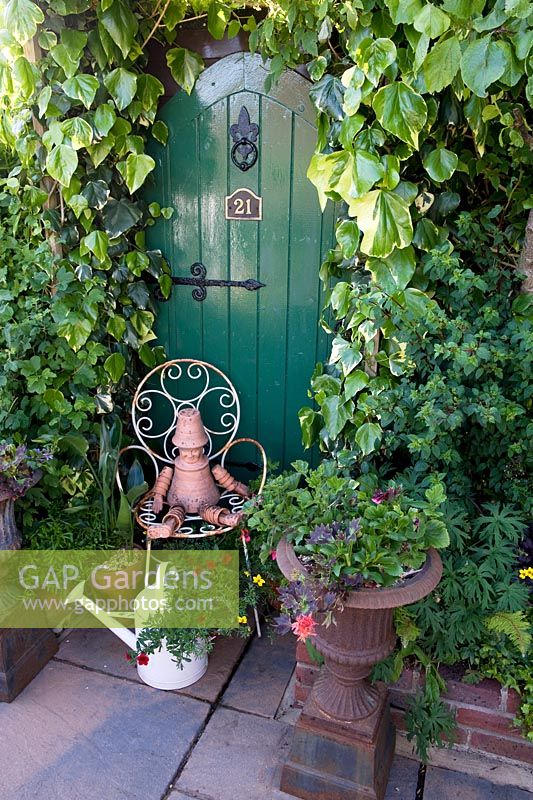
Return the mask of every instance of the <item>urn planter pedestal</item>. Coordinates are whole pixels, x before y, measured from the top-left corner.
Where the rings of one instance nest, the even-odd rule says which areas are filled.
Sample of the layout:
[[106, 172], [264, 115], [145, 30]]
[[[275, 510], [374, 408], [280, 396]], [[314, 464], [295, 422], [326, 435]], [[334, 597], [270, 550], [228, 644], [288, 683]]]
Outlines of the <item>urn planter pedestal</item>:
[[[423, 569], [396, 587], [360, 590], [348, 594], [342, 611], [335, 615], [336, 624], [318, 627], [312, 643], [324, 658], [324, 663], [296, 726], [289, 757], [283, 769], [280, 787], [282, 791], [307, 800], [382, 800], [385, 793], [395, 746], [395, 730], [391, 721], [386, 686], [378, 684], [371, 684], [368, 679], [374, 665], [388, 656], [395, 647], [396, 639], [393, 622], [393, 609], [418, 601], [434, 590], [442, 575], [442, 562], [436, 550], [430, 549]], [[290, 544], [283, 539], [277, 547], [277, 562], [285, 577], [292, 578], [296, 573], [305, 574], [305, 570]]]

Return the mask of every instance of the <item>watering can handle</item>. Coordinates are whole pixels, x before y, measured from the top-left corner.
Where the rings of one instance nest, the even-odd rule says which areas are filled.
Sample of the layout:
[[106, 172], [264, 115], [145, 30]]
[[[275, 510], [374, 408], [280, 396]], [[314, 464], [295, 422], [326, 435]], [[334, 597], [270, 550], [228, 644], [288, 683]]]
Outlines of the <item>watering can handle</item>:
[[168, 562], [160, 562], [157, 568], [155, 581], [153, 585], [148, 582], [149, 570], [147, 569], [145, 577], [145, 588], [154, 588], [161, 587], [165, 579], [166, 570], [168, 566]]

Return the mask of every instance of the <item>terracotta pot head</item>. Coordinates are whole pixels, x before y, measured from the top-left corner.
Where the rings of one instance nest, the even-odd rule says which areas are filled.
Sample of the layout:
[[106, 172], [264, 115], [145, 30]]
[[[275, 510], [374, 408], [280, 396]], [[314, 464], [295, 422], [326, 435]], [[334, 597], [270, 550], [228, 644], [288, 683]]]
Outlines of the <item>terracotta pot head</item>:
[[176, 429], [175, 433], [172, 439], [172, 443], [180, 449], [192, 449], [203, 448], [208, 442], [208, 437], [203, 424], [200, 413], [196, 408], [185, 408], [178, 413]]

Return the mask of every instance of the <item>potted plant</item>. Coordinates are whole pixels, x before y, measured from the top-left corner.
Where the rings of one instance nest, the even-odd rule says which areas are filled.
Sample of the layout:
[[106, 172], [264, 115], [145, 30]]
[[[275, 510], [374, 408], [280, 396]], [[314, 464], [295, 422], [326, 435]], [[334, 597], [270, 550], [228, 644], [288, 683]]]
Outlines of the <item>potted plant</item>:
[[136, 665], [139, 676], [145, 683], [155, 688], [167, 690], [183, 688], [196, 682], [205, 674], [208, 664], [208, 653], [213, 649], [213, 637], [209, 631], [201, 629], [151, 628], [144, 628], [136, 632], [135, 646], [125, 655], [131, 663]]
[[42, 475], [41, 465], [53, 458], [50, 448], [29, 448], [23, 444], [17, 445], [11, 442], [5, 442], [0, 445], [0, 550], [8, 550], [21, 549], [21, 537], [16, 525], [14, 511], [14, 503], [39, 481]]
[[267, 482], [262, 495], [247, 504], [247, 525], [264, 536], [263, 558], [275, 551], [277, 563], [289, 584], [280, 591], [282, 613], [276, 624], [280, 632], [293, 631], [301, 641], [311, 640], [325, 662], [312, 693], [312, 700], [321, 712], [337, 720], [350, 721], [364, 718], [375, 712], [382, 700], [383, 690], [369, 683], [368, 678], [373, 666], [393, 651], [396, 641], [393, 623], [393, 609], [422, 599], [436, 586], [441, 577], [442, 565], [436, 549], [448, 545], [448, 536], [439, 508], [445, 499], [443, 487], [438, 480], [419, 498], [409, 498], [398, 483], [379, 488], [377, 475], [365, 475], [356, 480], [330, 460], [312, 471], [305, 462], [295, 462], [293, 471]]

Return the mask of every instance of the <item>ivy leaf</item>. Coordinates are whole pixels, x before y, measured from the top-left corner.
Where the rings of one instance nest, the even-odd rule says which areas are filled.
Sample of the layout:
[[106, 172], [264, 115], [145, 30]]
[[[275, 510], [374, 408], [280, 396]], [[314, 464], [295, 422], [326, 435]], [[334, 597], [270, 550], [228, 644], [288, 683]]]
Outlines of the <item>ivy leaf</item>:
[[130, 8], [128, 3], [123, 0], [112, 0], [114, 1], [103, 10], [104, 4], [100, 6], [99, 20], [108, 33], [113, 41], [120, 49], [124, 58], [128, 56], [134, 42], [135, 36], [138, 30], [138, 22], [136, 17]]
[[368, 255], [383, 258], [387, 257], [396, 247], [402, 249], [411, 243], [413, 232], [412, 223], [407, 203], [398, 195], [386, 190], [378, 189], [370, 192], [364, 197], [351, 202], [349, 208], [350, 215], [357, 217], [357, 222], [364, 235], [360, 246], [362, 251]]
[[81, 194], [74, 194], [68, 201], [68, 205], [74, 212], [74, 213], [78, 219], [83, 211], [88, 207], [88, 202], [86, 198]]
[[147, 176], [155, 168], [155, 160], [146, 154], [139, 154], [131, 153], [126, 160], [117, 164], [117, 168], [122, 176], [131, 194], [141, 187]]
[[347, 399], [351, 399], [359, 392], [368, 385], [370, 378], [366, 373], [358, 369], [349, 374], [345, 379], [344, 388], [344, 394]]
[[139, 309], [137, 309], [130, 318], [132, 326], [139, 336], [145, 341], [156, 338], [152, 332], [152, 328], [154, 321], [154, 316], [151, 312]]
[[344, 88], [340, 80], [332, 75], [326, 74], [320, 81], [311, 88], [309, 93], [311, 98], [318, 110], [328, 114], [331, 118], [341, 121], [344, 116], [342, 105], [344, 92]]
[[461, 49], [457, 37], [453, 36], [436, 44], [428, 54], [423, 64], [423, 74], [427, 89], [431, 93], [435, 93], [439, 92], [447, 86], [451, 84], [459, 68], [461, 57]]
[[102, 213], [105, 229], [110, 238], [114, 239], [126, 232], [139, 222], [142, 216], [141, 212], [137, 206], [125, 199], [118, 200], [111, 198], [103, 209]]
[[320, 429], [320, 418], [316, 411], [308, 407], [302, 407], [298, 413], [302, 435], [302, 441], [305, 449], [309, 449], [316, 440]]
[[373, 85], [377, 85], [386, 68], [396, 60], [396, 47], [392, 40], [385, 38], [371, 39], [373, 38], [365, 38], [359, 45], [356, 54], [356, 61], [359, 66]]
[[110, 192], [109, 188], [106, 182], [102, 180], [95, 181], [89, 181], [84, 188], [81, 193], [86, 199], [90, 208], [101, 210], [107, 202]]
[[116, 115], [114, 110], [110, 104], [105, 103], [97, 107], [94, 116], [94, 124], [99, 134], [106, 137], [116, 121]]
[[49, 388], [43, 393], [42, 397], [43, 401], [47, 404], [52, 411], [59, 412], [63, 410], [65, 402], [65, 398], [63, 394], [59, 389]]
[[396, 25], [403, 23], [411, 24], [422, 9], [422, 5], [421, 0], [386, 0], [386, 4], [389, 10], [391, 16], [392, 22]]
[[118, 383], [122, 377], [125, 371], [126, 362], [122, 354], [118, 353], [113, 353], [104, 361], [104, 368], [114, 383]]
[[339, 141], [346, 150], [351, 148], [355, 135], [359, 132], [366, 120], [361, 114], [356, 114], [352, 116], [347, 116], [343, 119], [338, 136]]
[[144, 281], [135, 281], [137, 282], [128, 284], [127, 293], [133, 302], [141, 309], [146, 309], [150, 298], [150, 294]]
[[108, 73], [104, 79], [104, 83], [115, 103], [119, 111], [124, 110], [132, 101], [136, 93], [137, 81], [137, 76], [133, 73], [123, 68], [117, 68]]
[[449, 179], [454, 172], [457, 166], [459, 160], [457, 154], [450, 151], [443, 147], [439, 147], [428, 154], [423, 160], [423, 165], [426, 170], [433, 181], [441, 182]]
[[93, 130], [87, 121], [80, 117], [72, 117], [60, 123], [60, 128], [64, 135], [70, 139], [74, 149], [77, 150], [83, 147], [87, 147], [92, 143]]
[[421, 319], [425, 318], [428, 312], [434, 303], [424, 292], [414, 288], [408, 288], [403, 292], [398, 294], [397, 298], [399, 302], [404, 301], [406, 309], [416, 318]]
[[365, 456], [375, 451], [381, 442], [382, 434], [382, 430], [379, 424], [375, 423], [363, 423], [358, 429], [355, 434], [355, 440], [361, 449], [364, 456]]
[[57, 324], [57, 334], [65, 338], [72, 350], [76, 352], [85, 345], [92, 331], [92, 324], [90, 320], [79, 315], [72, 315]]
[[214, 39], [219, 40], [223, 38], [231, 13], [230, 9], [225, 5], [215, 0], [210, 3], [208, 10], [208, 31]]
[[108, 320], [106, 328], [107, 332], [111, 335], [118, 341], [122, 340], [123, 335], [126, 330], [126, 322], [122, 317], [118, 316], [113, 316]]
[[108, 234], [98, 230], [93, 230], [80, 241], [80, 255], [84, 255], [90, 252], [101, 262], [105, 260], [107, 256], [109, 241]]
[[21, 96], [27, 101], [34, 93], [39, 74], [35, 67], [24, 56], [20, 56], [13, 64], [13, 76], [20, 90]]
[[408, 144], [418, 148], [418, 136], [427, 119], [427, 107], [423, 98], [406, 84], [402, 82], [396, 82], [382, 88], [375, 94], [372, 106], [382, 127]]
[[418, 248], [424, 251], [428, 252], [434, 248], [441, 240], [441, 231], [431, 220], [424, 218], [417, 223], [413, 240], [413, 244]]
[[371, 271], [374, 282], [387, 293], [392, 294], [407, 287], [415, 271], [415, 260], [414, 251], [412, 245], [400, 250], [396, 249], [386, 259], [368, 259], [366, 266]]
[[[362, 149], [357, 148], [353, 157], [353, 180], [355, 192], [352, 193], [351, 197], [360, 197], [366, 194], [379, 179], [383, 178], [384, 173], [384, 169], [378, 158], [372, 154]], [[345, 201], [350, 203], [350, 197], [344, 197]]]
[[349, 407], [343, 402], [343, 398], [339, 396], [331, 396], [326, 398], [321, 406], [321, 411], [324, 418], [324, 422], [329, 435], [332, 439], [336, 439], [339, 435], [351, 416]]
[[450, 26], [450, 17], [439, 8], [428, 2], [422, 9], [413, 21], [414, 28], [427, 36], [431, 39], [439, 38]]
[[50, 86], [45, 86], [41, 91], [38, 96], [37, 100], [39, 117], [42, 118], [44, 117], [48, 108], [49, 103], [52, 96], [52, 91]]
[[73, 77], [76, 73], [79, 67], [79, 56], [74, 56], [71, 50], [68, 49], [65, 44], [61, 43], [52, 48], [50, 54], [54, 60], [62, 69], [66, 77], [69, 78]]
[[357, 250], [359, 242], [360, 235], [358, 226], [354, 220], [344, 220], [337, 226], [336, 233], [336, 237], [341, 249], [344, 258], [349, 259], [353, 258]]
[[362, 360], [362, 355], [358, 348], [357, 344], [353, 344], [338, 336], [333, 340], [330, 358], [330, 364], [341, 363], [344, 376], [348, 375]]
[[331, 190], [332, 175], [335, 172], [339, 178], [341, 173], [345, 168], [351, 155], [346, 152], [337, 152], [328, 154], [315, 153], [312, 157], [307, 172], [307, 177], [315, 186], [318, 192], [320, 205], [323, 212], [326, 205], [328, 197], [327, 192]]
[[166, 56], [167, 64], [176, 83], [180, 86], [190, 95], [198, 77], [204, 69], [204, 64], [202, 59], [198, 54], [181, 47], [169, 49]]
[[461, 73], [464, 83], [479, 97], [485, 97], [487, 93], [487, 88], [505, 72], [506, 60], [504, 52], [491, 40], [491, 36], [485, 36], [469, 44], [462, 56], [461, 63]]
[[49, 175], [63, 186], [69, 186], [72, 177], [78, 165], [78, 156], [75, 150], [68, 145], [59, 144], [54, 147], [47, 156], [46, 163], [46, 168]]
[[63, 90], [68, 97], [75, 99], [80, 100], [88, 110], [92, 104], [96, 93], [99, 87], [99, 82], [97, 78], [91, 75], [80, 74], [68, 79], [62, 85]]
[[166, 145], [168, 138], [168, 127], [162, 120], [157, 120], [154, 124], [151, 129], [151, 133], [154, 138], [162, 144]]
[[164, 87], [160, 80], [154, 76], [149, 74], [138, 75], [137, 92], [137, 98], [141, 101], [143, 109], [146, 113], [155, 113], [157, 109], [159, 99], [164, 93]]
[[3, 17], [4, 26], [15, 39], [22, 45], [28, 41], [36, 34], [38, 26], [44, 21], [44, 15], [40, 8], [35, 3], [30, 0], [9, 0], [4, 4]]

